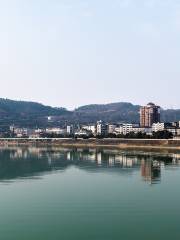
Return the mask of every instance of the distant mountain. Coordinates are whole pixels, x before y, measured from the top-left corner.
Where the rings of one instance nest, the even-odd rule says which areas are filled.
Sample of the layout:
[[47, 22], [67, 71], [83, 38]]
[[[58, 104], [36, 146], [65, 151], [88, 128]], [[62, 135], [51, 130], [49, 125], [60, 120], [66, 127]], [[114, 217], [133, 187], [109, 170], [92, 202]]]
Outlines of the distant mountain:
[[[139, 123], [139, 111], [141, 106], [139, 105], [134, 105], [130, 103], [126, 102], [120, 102], [118, 103], [113, 103], [101, 105], [88, 105], [80, 107], [74, 111], [75, 116], [79, 116], [81, 121], [86, 122], [92, 122], [96, 121], [100, 119], [105, 121], [108, 122], [126, 122]], [[180, 121], [180, 109], [175, 110], [171, 109], [167, 110], [161, 109], [161, 121], [164, 122]]]
[[[128, 122], [139, 123], [139, 113], [140, 105], [134, 105], [130, 103], [126, 102], [113, 103], [107, 104], [97, 104], [82, 106], [78, 108], [73, 111], [69, 111], [64, 108], [55, 108], [38, 103], [34, 102], [17, 101], [6, 99], [0, 99], [0, 130], [9, 128], [9, 125], [14, 124], [21, 127], [38, 127], [59, 126], [63, 126], [70, 123], [79, 123], [83, 124], [90, 123], [94, 123], [99, 120], [103, 120], [107, 122]], [[166, 110], [161, 109], [161, 120], [166, 122], [167, 121], [180, 121], [180, 110], [172, 110], [174, 109]], [[52, 121], [48, 121], [48, 116], [54, 116]]]
[[45, 126], [46, 124], [46, 116], [53, 115], [64, 116], [69, 114], [70, 112], [63, 108], [54, 108], [49, 106], [45, 106], [39, 103], [34, 102], [18, 101], [11, 100], [7, 99], [4, 99], [0, 98], [0, 128], [5, 128], [9, 126], [10, 124], [14, 124], [20, 126], [25, 126], [23, 127], [30, 126], [28, 127], [37, 126]]
[[137, 123], [139, 120], [139, 112], [140, 106], [138, 105], [134, 105], [130, 103], [124, 102], [118, 102], [120, 103], [115, 103], [96, 105], [89, 105], [80, 107], [74, 111], [74, 116], [79, 116], [82, 122], [94, 122], [101, 119], [107, 122], [133, 122]]
[[161, 121], [164, 122], [171, 122], [180, 121], [180, 109], [175, 109], [177, 110], [172, 109], [164, 110], [162, 108], [161, 113]]

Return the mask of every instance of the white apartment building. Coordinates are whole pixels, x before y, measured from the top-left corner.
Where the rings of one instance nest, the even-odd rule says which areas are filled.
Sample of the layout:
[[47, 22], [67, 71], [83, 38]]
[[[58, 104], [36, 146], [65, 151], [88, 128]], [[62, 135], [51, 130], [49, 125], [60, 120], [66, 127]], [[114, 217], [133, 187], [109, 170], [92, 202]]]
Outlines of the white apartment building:
[[165, 123], [154, 123], [152, 126], [152, 131], [155, 132], [161, 131], [165, 130], [165, 126], [166, 128]]
[[66, 130], [65, 129], [57, 128], [47, 128], [46, 131], [46, 133], [50, 134], [54, 134], [52, 133], [57, 134], [65, 134], [66, 132]]
[[133, 128], [133, 124], [123, 124], [123, 135], [127, 135], [128, 133], [132, 132]]
[[38, 134], [44, 132], [44, 130], [42, 129], [38, 129], [40, 128], [34, 130], [35, 135], [36, 134]]
[[180, 127], [178, 128], [177, 129], [177, 135], [180, 136]]
[[108, 133], [111, 134], [115, 132], [116, 126], [117, 125], [111, 124], [109, 125], [108, 126]]
[[85, 125], [81, 127], [83, 128], [82, 129], [92, 132], [92, 134], [95, 134], [96, 132], [96, 126], [94, 125]]
[[141, 132], [146, 128], [141, 129], [143, 128], [140, 128], [138, 124], [122, 124], [118, 127], [115, 127], [114, 133], [115, 132], [117, 134], [121, 134], [126, 135], [131, 132]]
[[166, 130], [170, 132], [175, 136], [180, 135], [180, 130], [179, 123], [175, 122], [171, 123], [154, 123], [152, 126], [152, 131], [155, 132], [162, 131]]
[[137, 134], [137, 133], [142, 132], [140, 133], [145, 133], [151, 135], [152, 133], [152, 128], [148, 127], [141, 127], [137, 124], [121, 124], [119, 127], [115, 127], [114, 132], [117, 134], [127, 135], [128, 133], [133, 132]]
[[106, 135], [108, 132], [108, 125], [102, 122], [103, 121], [98, 121], [96, 127], [96, 131], [97, 135]]
[[90, 136], [90, 132], [84, 129], [80, 129], [80, 130], [75, 131], [74, 135], [75, 133], [75, 136], [80, 136], [78, 137], [83, 136], [81, 137], [86, 136]]
[[120, 126], [115, 128], [115, 133], [118, 134], [123, 134], [123, 126], [121, 124]]
[[69, 127], [68, 125], [66, 131], [68, 135], [74, 134], [74, 126], [73, 125], [69, 125]]
[[132, 130], [132, 132], [136, 133], [134, 134], [140, 133], [144, 133], [150, 135], [152, 134], [152, 128], [148, 127], [133, 127]]
[[177, 135], [177, 128], [166, 128], [167, 131], [172, 133], [174, 137], [175, 136]]

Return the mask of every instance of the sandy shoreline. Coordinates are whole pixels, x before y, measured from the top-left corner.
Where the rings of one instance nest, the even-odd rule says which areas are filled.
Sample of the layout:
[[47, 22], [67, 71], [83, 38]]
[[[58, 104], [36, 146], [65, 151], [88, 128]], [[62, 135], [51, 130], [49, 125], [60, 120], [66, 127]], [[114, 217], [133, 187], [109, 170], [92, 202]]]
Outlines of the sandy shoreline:
[[1, 138], [0, 141], [0, 146], [49, 146], [70, 147], [95, 148], [99, 147], [104, 148], [108, 148], [129, 149], [141, 149], [139, 150], [148, 149], [159, 149], [180, 150], [180, 138], [179, 140], [175, 140], [169, 139], [171, 140], [147, 139], [19, 139], [15, 138], [9, 139]]

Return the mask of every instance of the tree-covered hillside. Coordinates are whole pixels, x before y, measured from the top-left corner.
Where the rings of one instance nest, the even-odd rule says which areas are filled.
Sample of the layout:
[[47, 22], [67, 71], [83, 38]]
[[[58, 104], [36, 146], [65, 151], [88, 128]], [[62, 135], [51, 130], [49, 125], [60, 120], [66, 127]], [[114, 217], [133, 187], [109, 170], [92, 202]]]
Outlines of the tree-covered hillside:
[[[124, 102], [105, 104], [99, 104], [89, 105], [83, 106], [78, 108], [73, 111], [69, 111], [64, 108], [55, 108], [38, 103], [33, 102], [17, 101], [6, 99], [0, 99], [0, 130], [7, 129], [9, 125], [14, 124], [21, 127], [36, 127], [59, 126], [63, 126], [70, 123], [80, 123], [84, 124], [89, 123], [94, 123], [99, 120], [103, 120], [107, 122], [115, 123], [120, 122], [126, 122], [139, 123], [139, 113], [140, 105], [134, 105], [130, 103]], [[161, 121], [165, 122], [178, 121], [180, 120], [180, 110], [165, 110], [161, 109]], [[55, 116], [52, 121], [49, 122], [47, 119], [48, 116]]]
[[137, 123], [139, 120], [139, 112], [140, 106], [125, 102], [122, 102], [118, 103], [114, 103], [98, 105], [89, 105], [80, 107], [76, 109], [74, 114], [80, 117], [82, 122], [88, 122], [88, 121], [92, 122], [96, 121], [100, 119], [105, 121], [108, 122], [133, 122]]
[[17, 101], [6, 99], [2, 99], [1, 97], [0, 102], [0, 126], [1, 128], [5, 128], [12, 124], [14, 124], [20, 126], [29, 127], [36, 126], [40, 127], [41, 126], [45, 126], [46, 124], [46, 117], [50, 115], [64, 116], [65, 115], [69, 113], [66, 109], [62, 108], [54, 108], [49, 106], [45, 106], [42, 104], [34, 102]]

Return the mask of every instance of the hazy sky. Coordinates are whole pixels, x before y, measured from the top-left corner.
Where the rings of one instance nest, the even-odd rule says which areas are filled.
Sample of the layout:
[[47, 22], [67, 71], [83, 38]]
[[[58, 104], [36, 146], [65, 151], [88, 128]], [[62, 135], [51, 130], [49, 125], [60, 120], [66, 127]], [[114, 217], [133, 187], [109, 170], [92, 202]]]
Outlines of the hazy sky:
[[129, 101], [139, 104], [143, 104], [152, 101], [164, 107], [180, 108], [180, 0], [0, 0], [0, 86], [0, 97], [25, 100], [31, 100], [54, 106], [63, 106], [71, 109], [80, 105], [92, 103], [103, 103], [123, 101]]

